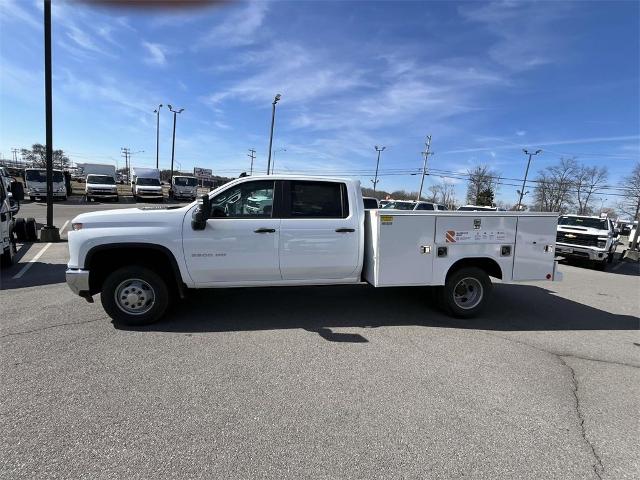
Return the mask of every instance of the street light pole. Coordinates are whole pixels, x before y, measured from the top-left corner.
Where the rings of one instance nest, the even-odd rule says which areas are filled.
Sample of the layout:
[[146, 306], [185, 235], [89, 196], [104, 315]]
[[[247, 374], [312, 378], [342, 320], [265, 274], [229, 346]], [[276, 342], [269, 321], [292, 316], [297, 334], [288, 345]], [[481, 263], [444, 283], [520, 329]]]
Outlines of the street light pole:
[[177, 114], [184, 112], [184, 107], [178, 110], [174, 110], [171, 104], [168, 104], [168, 107], [171, 112], [173, 112], [173, 133], [172, 148], [171, 165], [169, 183], [170, 184], [169, 193], [170, 198], [173, 196], [172, 187], [173, 186], [172, 181], [174, 164], [175, 142], [176, 122]]
[[157, 114], [157, 127], [156, 156], [156, 169], [159, 169], [159, 118], [160, 110], [163, 106], [163, 104], [159, 104], [158, 108], [153, 112]]
[[46, 224], [41, 231], [41, 241], [51, 242], [60, 240], [59, 231], [53, 224], [53, 166], [52, 111], [52, 61], [51, 52], [52, 48], [51, 43], [51, 0], [44, 0], [44, 39], [45, 61], [45, 101], [46, 157], [46, 177], [47, 181], [46, 185], [47, 201]]
[[519, 199], [516, 211], [520, 211], [522, 207], [522, 201], [525, 189], [525, 187], [532, 156], [537, 155], [543, 151], [540, 149], [533, 153], [530, 153], [527, 149], [523, 149], [523, 152], [528, 156], [528, 160], [524, 178], [523, 181], [522, 188], [520, 191]]
[[273, 151], [273, 161], [271, 167], [271, 174], [273, 174], [275, 166], [275, 161], [276, 153], [279, 152], [285, 152], [287, 151], [286, 148], [282, 148]]
[[374, 180], [372, 181], [373, 185], [373, 191], [375, 192], [377, 187], [378, 179], [378, 174], [380, 158], [381, 152], [385, 150], [387, 148], [384, 146], [380, 147], [376, 145], [375, 147], [374, 147], [377, 152], [377, 158], [375, 174]]
[[430, 151], [431, 135], [428, 135], [425, 143], [426, 149], [422, 154], [424, 155], [423, 167], [422, 171], [420, 187], [416, 201], [420, 201], [423, 189], [424, 179], [426, 174], [426, 170], [428, 158], [429, 155], [432, 154]]
[[273, 139], [274, 126], [275, 118], [275, 110], [277, 102], [281, 99], [281, 94], [276, 94], [272, 103], [272, 114], [269, 145], [268, 158], [268, 163], [267, 174], [269, 174], [271, 169], [272, 143]]

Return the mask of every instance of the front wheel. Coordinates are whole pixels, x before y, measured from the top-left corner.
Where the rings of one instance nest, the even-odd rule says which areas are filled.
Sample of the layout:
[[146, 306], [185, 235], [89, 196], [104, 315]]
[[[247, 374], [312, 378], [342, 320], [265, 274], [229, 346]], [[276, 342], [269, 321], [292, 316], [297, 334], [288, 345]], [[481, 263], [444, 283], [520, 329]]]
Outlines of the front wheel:
[[147, 325], [155, 322], [161, 318], [167, 309], [169, 296], [166, 284], [162, 278], [154, 271], [140, 266], [128, 266], [116, 270], [105, 279], [101, 294], [101, 302], [106, 313], [117, 323], [134, 326]]
[[441, 299], [441, 304], [448, 313], [459, 318], [470, 318], [476, 316], [485, 308], [491, 293], [492, 288], [492, 284], [489, 277], [485, 271], [475, 267], [462, 268], [454, 272], [449, 275], [444, 286], [440, 291]]

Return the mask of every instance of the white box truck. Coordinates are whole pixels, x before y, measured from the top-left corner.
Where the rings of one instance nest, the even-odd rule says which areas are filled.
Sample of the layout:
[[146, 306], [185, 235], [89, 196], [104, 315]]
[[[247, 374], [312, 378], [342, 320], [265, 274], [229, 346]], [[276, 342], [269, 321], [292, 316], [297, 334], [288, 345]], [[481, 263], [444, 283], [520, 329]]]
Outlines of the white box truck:
[[[38, 199], [46, 199], [47, 193], [46, 183], [47, 179], [46, 168], [26, 168], [24, 171], [24, 177], [27, 194], [32, 202]], [[52, 181], [54, 199], [58, 199], [67, 200], [67, 192], [63, 172], [62, 170], [54, 169]]]
[[107, 164], [87, 163], [81, 163], [76, 166], [82, 169], [82, 173], [85, 178], [85, 197], [88, 202], [94, 200], [102, 199], [114, 201], [118, 201], [118, 191], [116, 181], [116, 170], [115, 166]]
[[174, 199], [186, 199], [192, 201], [196, 200], [198, 184], [198, 180], [195, 176], [174, 175], [172, 178], [171, 192]]
[[160, 180], [160, 173], [159, 169], [149, 168], [133, 167], [132, 172], [131, 187], [133, 196], [136, 201], [155, 200], [163, 200], [163, 192]]
[[157, 321], [166, 310], [170, 298], [183, 296], [186, 289], [270, 286], [288, 286], [368, 283], [376, 287], [409, 286], [436, 286], [446, 311], [458, 317], [471, 317], [483, 311], [491, 290], [491, 276], [505, 282], [537, 280], [550, 281], [561, 279], [554, 258], [557, 214], [543, 213], [497, 212], [399, 211], [365, 210], [359, 181], [337, 178], [274, 175], [259, 177], [242, 177], [222, 186], [189, 205], [159, 209], [134, 208], [81, 214], [72, 220], [72, 231], [68, 234], [69, 260], [66, 278], [71, 290], [90, 301], [99, 292], [104, 310], [117, 322], [139, 325]]

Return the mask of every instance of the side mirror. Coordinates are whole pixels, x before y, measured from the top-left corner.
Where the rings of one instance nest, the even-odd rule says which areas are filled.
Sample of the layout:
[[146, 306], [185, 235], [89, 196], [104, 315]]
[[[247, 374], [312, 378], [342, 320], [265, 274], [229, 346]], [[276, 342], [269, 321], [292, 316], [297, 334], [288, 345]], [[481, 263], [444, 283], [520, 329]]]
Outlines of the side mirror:
[[210, 215], [210, 200], [208, 195], [202, 195], [198, 201], [198, 205], [195, 210], [193, 215], [191, 224], [193, 230], [204, 230], [206, 226], [206, 222]]

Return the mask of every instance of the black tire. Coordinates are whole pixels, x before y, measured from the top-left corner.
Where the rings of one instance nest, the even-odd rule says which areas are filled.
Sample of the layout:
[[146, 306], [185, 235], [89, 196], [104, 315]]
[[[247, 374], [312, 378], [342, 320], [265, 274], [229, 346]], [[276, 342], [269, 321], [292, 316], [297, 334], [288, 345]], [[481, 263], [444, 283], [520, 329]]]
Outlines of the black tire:
[[0, 264], [2, 268], [6, 268], [10, 267], [14, 264], [15, 258], [17, 251], [16, 244], [16, 240], [12, 229], [9, 233], [10, 242], [8, 247], [4, 249], [0, 260]]
[[[108, 275], [102, 286], [101, 302], [106, 313], [117, 323], [133, 326], [147, 325], [158, 321], [164, 314], [169, 304], [169, 294], [165, 281], [154, 271], [145, 267], [137, 266], [127, 266], [119, 269]], [[124, 283], [124, 288], [128, 288], [125, 282], [136, 279], [145, 282], [151, 287], [154, 299], [149, 310], [138, 314], [126, 312], [115, 299], [116, 293]]]
[[599, 271], [605, 271], [608, 263], [607, 259], [603, 260], [594, 262], [594, 268]]
[[35, 202], [36, 201], [36, 197], [32, 196], [29, 197], [29, 198], [31, 202]]
[[607, 257], [607, 263], [612, 264], [614, 260], [615, 253], [614, 251], [610, 251]]
[[27, 240], [28, 241], [36, 242], [38, 240], [37, 229], [37, 224], [35, 218], [30, 217], [26, 219], [25, 225]]
[[[449, 274], [445, 284], [440, 291], [440, 304], [447, 313], [458, 318], [471, 318], [478, 315], [486, 306], [490, 297], [492, 289], [492, 284], [490, 278], [484, 270], [476, 267], [469, 267], [459, 269]], [[468, 295], [464, 296], [459, 289], [465, 288]], [[458, 294], [456, 299], [456, 288], [458, 288]], [[462, 305], [468, 301], [469, 305]]]
[[14, 225], [14, 230], [17, 241], [26, 242], [27, 238], [26, 223], [24, 218], [16, 218]]

